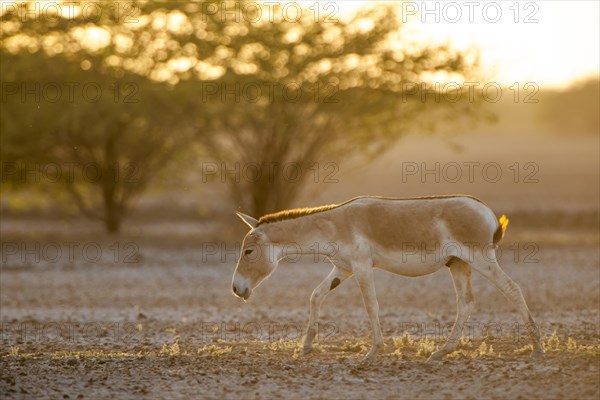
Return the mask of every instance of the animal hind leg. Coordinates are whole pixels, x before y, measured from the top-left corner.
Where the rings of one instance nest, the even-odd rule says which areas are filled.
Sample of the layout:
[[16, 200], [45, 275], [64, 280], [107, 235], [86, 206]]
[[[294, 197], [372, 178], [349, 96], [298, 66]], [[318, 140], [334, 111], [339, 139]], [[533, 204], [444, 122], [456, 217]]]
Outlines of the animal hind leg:
[[532, 316], [524, 298], [521, 289], [518, 284], [511, 279], [501, 268], [496, 261], [479, 261], [471, 266], [496, 286], [517, 308], [527, 329], [532, 341], [533, 347], [533, 356], [540, 356], [543, 352], [540, 342], [540, 335], [539, 330]]
[[472, 292], [471, 281], [471, 267], [467, 263], [459, 259], [450, 263], [449, 268], [453, 281], [456, 293], [457, 303], [457, 313], [454, 325], [451, 330], [449, 338], [445, 345], [439, 350], [435, 352], [429, 357], [428, 361], [439, 360], [446, 355], [452, 352], [456, 349], [459, 340], [461, 336], [464, 325], [468, 320], [470, 316], [474, 300]]
[[352, 275], [350, 271], [343, 270], [336, 266], [335, 265], [328, 275], [314, 290], [311, 295], [310, 302], [309, 320], [307, 329], [303, 340], [302, 351], [303, 354], [308, 354], [312, 349], [312, 343], [317, 333], [317, 324], [319, 317], [320, 307], [326, 296], [344, 281]]

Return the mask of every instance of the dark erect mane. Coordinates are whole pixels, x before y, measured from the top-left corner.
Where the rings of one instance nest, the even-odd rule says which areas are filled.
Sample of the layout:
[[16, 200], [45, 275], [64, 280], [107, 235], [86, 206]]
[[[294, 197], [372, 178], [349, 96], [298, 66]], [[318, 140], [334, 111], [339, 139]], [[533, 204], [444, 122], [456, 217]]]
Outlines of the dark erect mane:
[[339, 207], [347, 202], [340, 204], [334, 204], [321, 206], [317, 207], [301, 208], [285, 210], [273, 213], [267, 214], [259, 218], [257, 225], [258, 227], [262, 224], [275, 222], [292, 219], [298, 218], [304, 216], [330, 210]]
[[356, 197], [339, 204], [333, 204], [315, 207], [300, 208], [285, 210], [273, 213], [267, 214], [259, 218], [257, 226], [264, 224], [276, 222], [293, 219], [338, 208], [359, 199], [369, 198], [387, 200], [428, 200], [449, 198], [464, 197], [472, 199], [476, 201], [481, 202], [479, 199], [472, 196], [456, 194], [458, 195], [441, 195], [435, 196], [413, 197], [398, 198], [374, 196], [364, 196]]

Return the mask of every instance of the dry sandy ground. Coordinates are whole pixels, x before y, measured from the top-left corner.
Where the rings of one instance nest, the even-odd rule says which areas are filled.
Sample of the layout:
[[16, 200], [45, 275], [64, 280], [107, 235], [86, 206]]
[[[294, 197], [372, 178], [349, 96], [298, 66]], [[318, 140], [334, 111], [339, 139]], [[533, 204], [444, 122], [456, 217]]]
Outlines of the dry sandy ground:
[[[244, 303], [230, 293], [230, 282], [235, 264], [235, 254], [215, 252], [205, 244], [226, 245], [218, 241], [208, 243], [206, 231], [184, 225], [134, 226], [116, 241], [88, 230], [87, 226], [35, 221], [2, 221], [3, 255], [0, 286], [1, 292], [0, 395], [4, 398], [336, 398], [417, 398], [597, 399], [600, 395], [600, 275], [597, 227], [595, 223], [553, 231], [544, 227], [521, 228], [515, 218], [504, 244], [501, 265], [519, 284], [541, 328], [547, 353], [542, 359], [530, 359], [524, 329], [511, 305], [481, 277], [474, 274], [476, 305], [462, 349], [443, 362], [425, 363], [428, 353], [441, 344], [455, 313], [454, 293], [448, 270], [420, 278], [407, 278], [376, 272], [376, 283], [386, 344], [384, 353], [372, 365], [359, 364], [369, 345], [369, 328], [356, 283], [346, 282], [327, 299], [322, 310], [320, 336], [314, 353], [308, 356], [297, 355], [298, 342], [307, 319], [309, 293], [329, 271], [329, 265], [309, 259], [285, 263]], [[56, 260], [49, 243], [57, 243], [65, 253], [70, 241], [80, 243], [71, 261], [66, 253]], [[10, 243], [40, 248], [41, 260], [8, 247]], [[93, 242], [103, 251], [98, 262], [90, 262], [95, 253], [82, 256], [81, 248]], [[132, 252], [132, 263], [123, 262]]]

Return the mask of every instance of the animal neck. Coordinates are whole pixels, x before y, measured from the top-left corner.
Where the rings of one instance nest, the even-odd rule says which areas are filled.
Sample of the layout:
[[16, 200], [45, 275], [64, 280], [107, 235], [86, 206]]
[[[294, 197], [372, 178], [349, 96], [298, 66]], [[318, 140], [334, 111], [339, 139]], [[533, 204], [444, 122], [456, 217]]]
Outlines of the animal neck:
[[334, 245], [331, 244], [332, 236], [327, 234], [323, 228], [329, 225], [315, 215], [310, 215], [302, 217], [270, 223], [264, 225], [264, 231], [270, 242], [279, 247], [282, 257], [286, 257], [300, 255], [314, 255], [318, 254], [330, 257], [334, 255]]

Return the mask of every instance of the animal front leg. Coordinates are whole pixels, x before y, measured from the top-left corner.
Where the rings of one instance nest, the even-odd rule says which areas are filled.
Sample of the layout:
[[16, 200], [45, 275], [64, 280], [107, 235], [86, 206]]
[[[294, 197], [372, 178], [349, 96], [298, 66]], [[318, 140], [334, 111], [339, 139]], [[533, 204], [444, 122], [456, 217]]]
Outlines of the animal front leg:
[[460, 260], [452, 263], [449, 268], [451, 273], [456, 293], [457, 303], [457, 313], [455, 322], [453, 326], [448, 340], [442, 348], [432, 354], [427, 361], [432, 361], [439, 360], [446, 355], [454, 351], [457, 346], [462, 333], [462, 328], [467, 321], [470, 315], [473, 303], [473, 297], [471, 283], [471, 267], [465, 261]]
[[362, 268], [359, 270], [354, 272], [357, 282], [360, 288], [365, 306], [370, 322], [372, 331], [373, 345], [369, 352], [363, 360], [363, 362], [374, 360], [379, 351], [383, 348], [383, 337], [381, 331], [378, 315], [379, 310], [378, 301], [377, 301], [372, 269], [369, 265], [368, 268]]
[[334, 265], [332, 270], [328, 275], [313, 291], [310, 300], [310, 307], [308, 327], [307, 326], [306, 334], [303, 340], [302, 350], [302, 354], [308, 354], [313, 350], [312, 343], [317, 333], [317, 325], [319, 317], [320, 307], [326, 296], [344, 281], [352, 275], [351, 272], [343, 270]]

